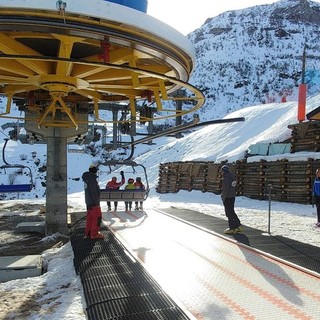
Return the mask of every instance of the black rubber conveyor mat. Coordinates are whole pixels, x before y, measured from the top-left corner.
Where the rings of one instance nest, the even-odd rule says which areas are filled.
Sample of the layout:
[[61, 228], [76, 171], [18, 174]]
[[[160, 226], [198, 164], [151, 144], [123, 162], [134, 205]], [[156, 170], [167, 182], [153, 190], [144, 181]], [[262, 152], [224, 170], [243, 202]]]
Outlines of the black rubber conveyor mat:
[[105, 236], [105, 240], [96, 240], [84, 239], [84, 222], [79, 223], [71, 229], [71, 242], [74, 253], [74, 264], [76, 272], [80, 276], [84, 291], [84, 294], [87, 306], [87, 315], [89, 320], [103, 320], [107, 319], [132, 320], [175, 320], [190, 319], [183, 311], [161, 288], [141, 265], [131, 257], [108, 229], [103, 229], [101, 233]]

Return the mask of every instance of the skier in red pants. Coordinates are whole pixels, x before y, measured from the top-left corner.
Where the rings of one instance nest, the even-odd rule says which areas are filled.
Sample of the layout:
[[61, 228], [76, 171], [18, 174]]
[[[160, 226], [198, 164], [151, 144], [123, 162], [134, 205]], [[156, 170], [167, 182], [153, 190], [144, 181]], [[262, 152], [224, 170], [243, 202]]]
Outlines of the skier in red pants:
[[86, 237], [90, 237], [92, 239], [102, 239], [105, 237], [99, 232], [102, 218], [100, 203], [100, 189], [97, 180], [97, 167], [92, 164], [87, 172], [83, 173], [82, 178], [84, 182], [85, 200], [87, 208], [85, 235]]

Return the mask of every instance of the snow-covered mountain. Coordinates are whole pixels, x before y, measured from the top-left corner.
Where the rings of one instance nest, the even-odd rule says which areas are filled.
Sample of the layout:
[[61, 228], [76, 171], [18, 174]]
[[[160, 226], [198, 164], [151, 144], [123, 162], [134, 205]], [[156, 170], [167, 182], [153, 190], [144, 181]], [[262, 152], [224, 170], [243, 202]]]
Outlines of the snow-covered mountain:
[[193, 43], [196, 50], [196, 67], [191, 77], [190, 82], [204, 92], [206, 99], [206, 103], [199, 113], [202, 121], [222, 117], [231, 112], [249, 106], [273, 102], [279, 102], [284, 98], [288, 101], [297, 100], [298, 86], [301, 82], [302, 66], [302, 57], [305, 45], [307, 59], [305, 80], [308, 85], [308, 97], [320, 92], [320, 40], [319, 36], [320, 16], [320, 4], [307, 0], [282, 0], [270, 5], [261, 5], [235, 11], [229, 11], [207, 20], [200, 28], [189, 34], [189, 38]]

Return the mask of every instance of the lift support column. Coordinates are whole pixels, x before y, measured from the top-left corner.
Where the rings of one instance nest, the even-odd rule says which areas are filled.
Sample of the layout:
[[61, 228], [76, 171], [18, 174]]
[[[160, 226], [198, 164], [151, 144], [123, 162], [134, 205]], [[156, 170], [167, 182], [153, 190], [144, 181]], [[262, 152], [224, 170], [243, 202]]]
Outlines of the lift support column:
[[[88, 124], [84, 122], [87, 120], [87, 114], [78, 114], [78, 119], [80, 123], [77, 129], [74, 127], [53, 127], [47, 126], [39, 127], [36, 121], [32, 121], [32, 117], [37, 116], [33, 113], [27, 111], [26, 116], [25, 129], [29, 132], [41, 135], [47, 144], [47, 165], [46, 188], [46, 220], [45, 233], [48, 235], [58, 232], [67, 235], [69, 232], [67, 224], [67, 211], [68, 207], [67, 200], [68, 191], [67, 184], [68, 180], [67, 169], [67, 143], [69, 139], [74, 139], [79, 135], [88, 133]], [[68, 118], [63, 114], [61, 114], [62, 119], [68, 120]]]
[[46, 200], [46, 234], [50, 234], [58, 232], [65, 234], [68, 234], [67, 221], [67, 138], [60, 135], [60, 128], [54, 128], [53, 133], [55, 134], [46, 138], [47, 142], [47, 167]]

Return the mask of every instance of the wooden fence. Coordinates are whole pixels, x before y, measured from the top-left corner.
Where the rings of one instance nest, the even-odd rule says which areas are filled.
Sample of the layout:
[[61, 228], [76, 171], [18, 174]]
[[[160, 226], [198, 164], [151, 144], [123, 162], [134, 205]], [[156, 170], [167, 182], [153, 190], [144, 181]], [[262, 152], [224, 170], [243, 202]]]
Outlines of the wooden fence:
[[[250, 198], [264, 200], [268, 199], [269, 195], [269, 191], [270, 187], [272, 200], [306, 204], [312, 203], [312, 188], [316, 170], [320, 165], [320, 160], [309, 159], [306, 161], [294, 161], [282, 160], [270, 162], [265, 161], [255, 162], [239, 161], [229, 165], [231, 171], [235, 174], [238, 183], [237, 190], [237, 195], [245, 196]], [[175, 162], [161, 164], [159, 171], [159, 180], [157, 188], [157, 193], [174, 193], [183, 190], [199, 190], [203, 192], [211, 192], [217, 194], [221, 194], [221, 187], [222, 177], [220, 173], [220, 169], [223, 163], [217, 164], [213, 162]]]

